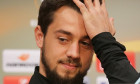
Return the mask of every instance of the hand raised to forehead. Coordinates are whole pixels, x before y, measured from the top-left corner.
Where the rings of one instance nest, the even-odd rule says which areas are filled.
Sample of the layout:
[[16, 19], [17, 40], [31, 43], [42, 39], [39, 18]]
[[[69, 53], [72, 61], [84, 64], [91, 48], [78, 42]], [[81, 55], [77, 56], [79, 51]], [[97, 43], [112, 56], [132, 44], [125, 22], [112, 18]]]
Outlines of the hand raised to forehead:
[[94, 2], [91, 1], [93, 0], [84, 0], [84, 3], [83, 3], [79, 0], [73, 0], [74, 2], [79, 8], [82, 14], [86, 30], [88, 34], [91, 39], [98, 34], [104, 32], [110, 32], [113, 36], [115, 35], [114, 20], [113, 18], [109, 18], [108, 16], [108, 12], [107, 12], [105, 4], [105, 0], [102, 0], [102, 2], [101, 6], [99, 0], [94, 0]]

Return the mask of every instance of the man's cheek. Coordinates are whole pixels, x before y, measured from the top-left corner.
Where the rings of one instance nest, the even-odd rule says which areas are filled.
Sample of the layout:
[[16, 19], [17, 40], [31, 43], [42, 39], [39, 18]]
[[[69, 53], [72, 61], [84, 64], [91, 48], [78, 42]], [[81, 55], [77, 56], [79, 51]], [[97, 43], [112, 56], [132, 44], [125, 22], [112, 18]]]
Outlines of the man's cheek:
[[82, 67], [83, 71], [84, 71], [88, 70], [90, 66], [92, 61], [92, 57], [86, 57], [89, 59], [85, 59], [83, 62]]

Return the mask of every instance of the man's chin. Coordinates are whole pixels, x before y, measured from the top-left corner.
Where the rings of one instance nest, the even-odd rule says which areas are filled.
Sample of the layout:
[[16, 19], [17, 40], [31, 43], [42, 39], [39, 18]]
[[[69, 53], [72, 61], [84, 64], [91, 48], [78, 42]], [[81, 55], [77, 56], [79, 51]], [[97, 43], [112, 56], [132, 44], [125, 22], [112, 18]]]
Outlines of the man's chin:
[[68, 71], [66, 72], [57, 72], [58, 76], [62, 78], [63, 79], [70, 79], [70, 80], [75, 78], [77, 74], [78, 73], [72, 73]]
[[[60, 71], [56, 69], [54, 70], [49, 73], [49, 77], [48, 78], [52, 83], [53, 84], [82, 84], [84, 75], [83, 74], [79, 74], [81, 73], [77, 71], [78, 72], [65, 71], [64, 73], [62, 70]], [[56, 81], [58, 82], [53, 82]]]
[[76, 77], [76, 74], [77, 76], [79, 72], [80, 74], [80, 69], [81, 68], [77, 67], [72, 68], [74, 67], [69, 67], [62, 64], [60, 65], [58, 66], [60, 67], [55, 68], [57, 74], [62, 78], [67, 78], [72, 79]]

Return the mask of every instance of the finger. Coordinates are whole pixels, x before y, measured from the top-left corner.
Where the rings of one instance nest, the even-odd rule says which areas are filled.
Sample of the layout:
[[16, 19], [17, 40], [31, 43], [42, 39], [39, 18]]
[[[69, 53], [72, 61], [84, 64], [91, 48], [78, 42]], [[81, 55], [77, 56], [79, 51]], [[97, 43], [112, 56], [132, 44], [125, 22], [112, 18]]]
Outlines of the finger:
[[94, 7], [92, 1], [93, 0], [84, 0], [85, 6], [86, 4], [87, 9], [89, 12], [94, 11]]
[[86, 14], [88, 11], [86, 7], [81, 1], [77, 0], [73, 0], [73, 2], [77, 5], [80, 10], [82, 14]]
[[94, 1], [92, 0], [87, 0], [92, 3]]
[[105, 0], [102, 0], [102, 3], [101, 8], [105, 15], [108, 16], [108, 13], [106, 7]]
[[102, 5], [105, 5], [105, 0], [102, 0]]
[[90, 8], [90, 4], [89, 0], [84, 0], [84, 2], [88, 10]]
[[88, 10], [93, 9], [93, 7], [92, 0], [84, 0], [84, 2]]
[[106, 7], [105, 0], [102, 0], [101, 8], [104, 10], [106, 10]]
[[94, 3], [95, 7], [100, 7], [100, 3], [99, 0], [94, 0]]
[[116, 32], [114, 25], [114, 18], [111, 17], [110, 19], [111, 27], [112, 27], [111, 30], [112, 35], [114, 36]]

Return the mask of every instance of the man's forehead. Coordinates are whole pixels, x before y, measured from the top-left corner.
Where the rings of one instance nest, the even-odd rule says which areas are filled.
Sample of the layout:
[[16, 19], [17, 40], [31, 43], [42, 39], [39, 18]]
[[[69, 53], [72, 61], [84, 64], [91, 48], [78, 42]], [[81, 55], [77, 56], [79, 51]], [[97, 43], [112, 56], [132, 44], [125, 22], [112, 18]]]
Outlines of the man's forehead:
[[76, 11], [75, 9], [68, 6], [63, 6], [59, 8], [54, 14], [54, 16], [60, 15], [61, 14], [63, 16], [69, 13], [71, 16], [71, 14], [74, 15], [78, 15], [82, 16], [80, 12]]
[[56, 33], [57, 30], [57, 33], [61, 33], [73, 36], [77, 36], [79, 38], [83, 37], [87, 37], [87, 35], [84, 24], [83, 20], [82, 15], [78, 13], [78, 12], [71, 8], [66, 6], [63, 6], [63, 7], [56, 11], [56, 12], [53, 19], [54, 19], [52, 23], [51, 22], [50, 27], [49, 29], [54, 32]]
[[73, 26], [77, 24], [79, 24], [79, 26], [84, 26], [84, 24], [83, 20], [82, 15], [75, 10], [67, 6], [64, 6], [62, 7], [58, 10], [56, 11], [54, 15], [53, 22], [58, 23], [60, 23], [64, 25], [68, 23], [68, 24], [72, 24], [68, 26]]

